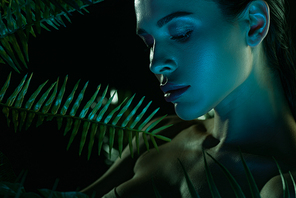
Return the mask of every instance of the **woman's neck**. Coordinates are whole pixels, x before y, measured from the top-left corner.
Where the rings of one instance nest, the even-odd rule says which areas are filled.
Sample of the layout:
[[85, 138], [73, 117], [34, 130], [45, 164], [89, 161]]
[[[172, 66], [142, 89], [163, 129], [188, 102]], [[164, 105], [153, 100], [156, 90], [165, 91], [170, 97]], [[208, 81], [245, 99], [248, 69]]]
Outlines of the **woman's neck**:
[[269, 74], [265, 71], [265, 75], [257, 71], [253, 71], [253, 72], [246, 81], [235, 90], [215, 108], [215, 116], [213, 120], [214, 124], [212, 131], [213, 136], [220, 140], [222, 145], [240, 146], [243, 149], [248, 149], [258, 153], [281, 157], [296, 156], [296, 123], [293, 117], [279, 79]]

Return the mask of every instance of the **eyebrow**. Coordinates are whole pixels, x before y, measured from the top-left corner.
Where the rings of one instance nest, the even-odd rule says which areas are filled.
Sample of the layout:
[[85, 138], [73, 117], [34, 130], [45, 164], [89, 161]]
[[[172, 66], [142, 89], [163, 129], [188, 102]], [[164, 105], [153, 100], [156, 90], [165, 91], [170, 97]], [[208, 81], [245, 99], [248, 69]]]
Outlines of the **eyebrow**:
[[[186, 16], [193, 14], [194, 13], [188, 12], [186, 12], [182, 11], [184, 12], [177, 11], [179, 12], [175, 12], [164, 17], [157, 22], [157, 26], [160, 28], [164, 26], [164, 25], [168, 23], [172, 20], [179, 17]], [[145, 30], [140, 28], [141, 29], [137, 29], [136, 33], [138, 34], [142, 34], [147, 33]]]

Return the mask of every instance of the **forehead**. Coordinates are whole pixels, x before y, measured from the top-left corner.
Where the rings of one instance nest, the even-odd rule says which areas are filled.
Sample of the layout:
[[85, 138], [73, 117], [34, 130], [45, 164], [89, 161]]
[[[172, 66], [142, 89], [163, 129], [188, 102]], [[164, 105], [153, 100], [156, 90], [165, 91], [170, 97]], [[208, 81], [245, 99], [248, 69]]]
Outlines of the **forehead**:
[[219, 12], [217, 5], [213, 1], [209, 0], [135, 0], [135, 9], [137, 20], [138, 25], [154, 22], [159, 19], [167, 15], [177, 11], [184, 11], [193, 13], [194, 17], [201, 19], [202, 18], [206, 18], [210, 19], [211, 18], [216, 17]]

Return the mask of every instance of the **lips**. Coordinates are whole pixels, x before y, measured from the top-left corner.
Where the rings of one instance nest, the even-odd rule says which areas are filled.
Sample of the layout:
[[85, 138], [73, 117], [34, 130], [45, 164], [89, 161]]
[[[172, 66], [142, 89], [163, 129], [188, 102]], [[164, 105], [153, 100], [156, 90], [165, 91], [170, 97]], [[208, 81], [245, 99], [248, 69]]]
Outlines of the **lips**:
[[161, 90], [163, 91], [165, 95], [164, 96], [166, 101], [168, 102], [172, 102], [176, 100], [182, 96], [190, 87], [190, 85], [180, 85], [169, 83], [168, 83], [163, 86], [161, 86]]

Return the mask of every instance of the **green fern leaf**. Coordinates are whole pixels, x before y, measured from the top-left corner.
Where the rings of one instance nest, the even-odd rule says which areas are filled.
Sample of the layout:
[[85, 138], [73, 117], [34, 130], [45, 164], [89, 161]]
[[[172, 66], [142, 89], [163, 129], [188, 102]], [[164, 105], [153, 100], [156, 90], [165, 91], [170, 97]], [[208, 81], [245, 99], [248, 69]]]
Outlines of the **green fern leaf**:
[[203, 156], [205, 165], [206, 173], [207, 181], [210, 188], [210, 192], [211, 192], [213, 198], [221, 198], [220, 194], [217, 188], [215, 183], [214, 182], [213, 178], [208, 166], [204, 150], [204, 148], [202, 148]]
[[79, 156], [81, 155], [86, 139], [89, 129], [91, 123], [89, 122], [84, 122], [82, 134], [80, 145], [79, 152]]
[[[118, 111], [124, 103], [125, 102], [127, 98], [125, 99], [124, 100], [118, 107], [117, 107], [105, 118], [104, 123], [107, 124], [108, 124], [112, 117], [113, 117], [114, 113]], [[116, 123], [117, 125], [117, 122]]]
[[10, 72], [10, 74], [9, 74], [5, 83], [0, 92], [0, 103], [1, 103], [5, 95], [7, 89], [8, 89], [10, 82], [11, 78], [11, 74], [13, 72]]
[[96, 119], [97, 123], [98, 121], [99, 123], [107, 110], [113, 99], [116, 93], [115, 91], [114, 93], [110, 99], [108, 101], [102, 110], [101, 110]]
[[251, 173], [251, 172], [248, 167], [242, 155], [241, 149], [239, 148], [240, 155], [244, 168], [247, 178], [250, 188], [251, 194], [252, 194], [252, 198], [261, 198], [260, 193], [257, 186], [255, 181]]
[[133, 147], [132, 140], [133, 136], [132, 138], [132, 133], [129, 129], [127, 132], [128, 136], [128, 140], [130, 152], [132, 159], [133, 157]]
[[[116, 133], [118, 134], [118, 145], [120, 157], [123, 149], [123, 141], [124, 133], [127, 133], [128, 139], [128, 144], [133, 158], [133, 146], [132, 142], [133, 136], [135, 136], [137, 149], [139, 153], [139, 133], [143, 133], [143, 138], [146, 145], [149, 144], [145, 135], [150, 135], [151, 140], [157, 150], [158, 149], [155, 138], [162, 139], [166, 141], [170, 141], [170, 139], [156, 134], [158, 132], [167, 128], [168, 126], [157, 129], [151, 132], [148, 132], [157, 125], [164, 117], [153, 122], [145, 131], [141, 131], [144, 125], [154, 116], [158, 109], [151, 113], [143, 123], [139, 122], [149, 106], [151, 102], [145, 107], [139, 115], [135, 116], [137, 111], [144, 101], [144, 96], [133, 109], [123, 120], [121, 124], [117, 124], [131, 105], [135, 95], [125, 103], [126, 99], [122, 103], [115, 108], [103, 119], [116, 93], [116, 92], [109, 98], [106, 104], [100, 109], [107, 93], [108, 85], [103, 94], [103, 95], [92, 111], [87, 115], [90, 107], [94, 102], [97, 96], [101, 86], [98, 86], [96, 91], [79, 113], [79, 117], [75, 117], [76, 113], [82, 102], [88, 81], [76, 98], [75, 96], [80, 80], [76, 84], [64, 103], [64, 105], [61, 105], [67, 81], [67, 75], [57, 97], [59, 78], [45, 91], [36, 103], [35, 102], [38, 96], [48, 81], [40, 85], [29, 98], [24, 105], [22, 105], [30, 84], [33, 73], [27, 81], [27, 75], [23, 78], [18, 86], [7, 100], [6, 103], [1, 103], [8, 88], [10, 82], [11, 74], [7, 78], [5, 85], [1, 88], [0, 95], [1, 99], [0, 106], [3, 106], [3, 112], [7, 118], [8, 126], [10, 123], [10, 116], [14, 124], [14, 128], [15, 132], [22, 129], [25, 124], [25, 131], [29, 128], [35, 117], [38, 117], [36, 126], [42, 124], [45, 118], [48, 117], [57, 119], [59, 130], [63, 124], [62, 121], [65, 117], [67, 121], [64, 134], [73, 129], [67, 147], [67, 151], [79, 131], [81, 123], [83, 124], [80, 143], [79, 155], [81, 155], [87, 137], [90, 131], [90, 138], [88, 148], [88, 160], [90, 157], [98, 127], [99, 129], [98, 154], [100, 154], [107, 130], [109, 133], [109, 152], [110, 156], [113, 147]], [[69, 107], [75, 97], [76, 99], [69, 114], [66, 114]], [[134, 128], [138, 123], [140, 125], [137, 130]], [[137, 117], [132, 121], [133, 116]], [[13, 113], [9, 115], [10, 110]], [[119, 114], [115, 115], [119, 110]], [[126, 126], [131, 123], [129, 127]]]
[[98, 146], [98, 155], [100, 155], [101, 150], [103, 142], [103, 138], [105, 137], [107, 127], [104, 125], [100, 125], [100, 131], [99, 138], [98, 143], [99, 141]]
[[96, 105], [92, 112], [89, 114], [88, 119], [93, 120], [95, 117], [97, 112], [100, 108], [103, 102], [103, 100], [104, 100], [109, 86], [107, 86], [104, 92], [103, 93], [103, 94], [100, 100]]
[[294, 188], [294, 197], [296, 197], [296, 184], [294, 179], [290, 171], [289, 170], [289, 174], [291, 178]]
[[90, 107], [93, 103], [95, 99], [96, 99], [101, 86], [102, 85], [99, 85], [96, 91], [92, 97], [87, 103], [84, 107], [79, 116], [80, 118], [84, 118], [86, 115]]
[[41, 9], [40, 4], [41, 4], [40, 0], [35, 0], [35, 19], [36, 19], [35, 23], [38, 35], [39, 34], [41, 33], [41, 23], [40, 25], [41, 21]]
[[126, 126], [131, 119], [135, 114], [138, 109], [142, 104], [145, 98], [144, 96], [137, 105], [131, 112], [124, 121], [121, 126], [124, 127]]
[[97, 129], [99, 125], [96, 123], [92, 123], [90, 138], [90, 140], [88, 148], [88, 161], [90, 158], [91, 154], [95, 138], [97, 131]]
[[75, 116], [77, 111], [80, 106], [82, 99], [83, 101], [84, 94], [89, 82], [87, 82], [84, 87], [81, 91], [72, 108], [70, 114], [71, 116]]
[[[71, 103], [74, 98], [74, 95], [78, 87], [80, 80], [79, 80], [74, 87], [71, 93], [68, 97], [68, 98], [62, 108], [60, 113], [61, 115], [65, 115]], [[57, 117], [58, 125], [58, 126], [59, 131], [62, 125], [63, 117], [59, 117], [58, 119]]]
[[276, 159], [273, 157], [274, 160], [276, 164], [279, 171], [282, 182], [283, 190], [283, 198], [287, 198], [291, 196], [290, 195], [287, 181], [284, 176], [282, 171]]
[[120, 159], [122, 154], [123, 148], [123, 143], [124, 133], [123, 129], [119, 129], [118, 132], [118, 147], [119, 153]]
[[27, 77], [27, 75], [25, 75], [25, 76], [20, 83], [13, 93], [8, 99], [6, 103], [7, 106], [12, 106], [17, 96], [22, 89], [23, 86]]
[[213, 157], [208, 153], [207, 153], [215, 162], [216, 163], [218, 164], [223, 171], [230, 183], [232, 187], [237, 198], [245, 198], [245, 196], [241, 188], [237, 182], [228, 170], [220, 163]]
[[[65, 92], [66, 85], [68, 78], [68, 74], [65, 78], [64, 82], [59, 93], [55, 103], [53, 107], [52, 108], [51, 112], [54, 116], [58, 111], [58, 110], [61, 104], [61, 102], [63, 98], [63, 96]], [[51, 120], [53, 117], [52, 115], [50, 118], [49, 116], [47, 120]]]
[[109, 158], [111, 158], [111, 154], [114, 143], [115, 133], [115, 128], [113, 127], [109, 127]]
[[200, 197], [194, 187], [190, 179], [186, 170], [184, 166], [178, 157], [179, 164], [180, 163], [182, 168], [185, 175], [186, 182], [191, 196], [193, 198], [200, 198]]

